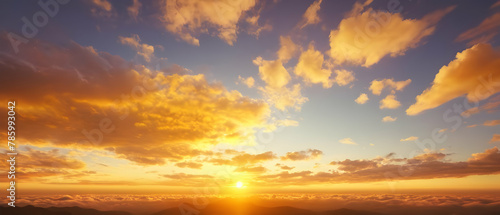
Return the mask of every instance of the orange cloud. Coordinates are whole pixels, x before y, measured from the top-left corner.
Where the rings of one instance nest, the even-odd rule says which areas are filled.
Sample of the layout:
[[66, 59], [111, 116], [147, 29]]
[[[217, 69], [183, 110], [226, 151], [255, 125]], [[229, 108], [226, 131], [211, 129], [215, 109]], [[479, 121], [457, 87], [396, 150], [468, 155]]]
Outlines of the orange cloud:
[[500, 120], [487, 120], [489, 121], [485, 121], [483, 125], [486, 126], [495, 126], [500, 124]]
[[181, 39], [192, 45], [199, 46], [199, 40], [195, 35], [204, 32], [204, 29], [215, 29], [218, 35], [218, 37], [230, 45], [233, 45], [237, 38], [238, 28], [238, 23], [245, 12], [253, 8], [256, 4], [256, 0], [249, 0], [237, 1], [227, 0], [221, 1], [201, 0], [185, 0], [181, 1], [173, 0], [162, 0], [162, 16], [161, 20], [164, 24], [166, 30], [176, 35]]
[[138, 19], [139, 13], [142, 6], [142, 3], [138, 0], [133, 0], [133, 4], [131, 6], [127, 7], [127, 11], [129, 15], [133, 20], [137, 21]]
[[405, 138], [400, 140], [401, 142], [410, 141], [414, 141], [418, 139], [418, 137], [413, 136], [409, 136], [411, 137]]
[[[237, 91], [229, 91], [221, 83], [208, 83], [203, 75], [183, 75], [185, 71], [174, 66], [160, 71], [152, 71], [140, 65], [135, 65], [120, 58], [104, 52], [98, 52], [91, 47], [83, 47], [73, 42], [67, 47], [61, 47], [39, 41], [34, 46], [22, 46], [20, 54], [16, 58], [8, 54], [2, 54], [0, 67], [4, 78], [0, 82], [0, 95], [4, 98], [15, 97], [23, 106], [18, 109], [23, 124], [18, 127], [25, 132], [24, 141], [36, 145], [52, 145], [62, 147], [82, 147], [108, 151], [114, 153], [119, 157], [145, 165], [165, 164], [165, 158], [177, 160], [202, 154], [210, 147], [218, 143], [241, 144], [248, 144], [253, 141], [255, 129], [265, 127], [270, 110], [268, 104], [261, 100], [256, 100], [243, 96]], [[8, 39], [3, 35], [0, 41], [0, 47], [9, 46]]]
[[134, 34], [130, 37], [125, 37], [119, 36], [119, 40], [121, 44], [127, 45], [131, 47], [136, 51], [138, 55], [142, 56], [145, 60], [146, 62], [150, 62], [152, 57], [154, 56], [154, 51], [155, 51], [153, 46], [147, 44], [141, 43], [139, 36], [135, 34]]
[[397, 99], [395, 95], [387, 95], [385, 98], [380, 101], [380, 105], [379, 108], [382, 109], [395, 109], [399, 107], [401, 105], [399, 101], [397, 101]]
[[491, 140], [490, 139], [490, 143], [497, 142], [499, 142], [500, 140], [500, 134], [494, 134]]
[[311, 4], [307, 9], [303, 16], [302, 20], [299, 22], [298, 27], [299, 25], [301, 29], [307, 26], [308, 25], [316, 24], [320, 22], [321, 20], [319, 16], [318, 17], [318, 12], [320, 9], [320, 7], [322, 0], [317, 0]]
[[194, 162], [190, 162], [184, 161], [185, 162], [180, 162], [175, 164], [175, 166], [182, 168], [187, 168], [198, 169], [202, 169], [200, 168], [204, 165], [203, 164]]
[[381, 94], [384, 89], [388, 89], [391, 90], [391, 95], [393, 91], [401, 91], [407, 86], [411, 83], [411, 79], [409, 79], [405, 81], [395, 81], [392, 79], [383, 79], [381, 80], [373, 80], [370, 85], [369, 90], [375, 95], [381, 95]]
[[281, 160], [290, 160], [294, 161], [303, 160], [309, 160], [318, 158], [323, 155], [323, 152], [319, 150], [315, 149], [308, 149], [307, 151], [289, 152], [286, 153], [286, 155], [281, 157]]
[[397, 120], [397, 117], [387, 116], [385, 116], [382, 120], [382, 122], [393, 122]]
[[[474, 45], [478, 43], [487, 43], [497, 34], [496, 30], [500, 27], [500, 13], [495, 13], [481, 22], [479, 25], [464, 32], [459, 35], [455, 40], [459, 42], [461, 41], [475, 39], [470, 43], [468, 44], [473, 45]], [[484, 34], [487, 34], [481, 38], [480, 35], [484, 35]]]
[[328, 69], [323, 68], [324, 62], [324, 58], [323, 54], [315, 49], [313, 43], [311, 43], [307, 51], [301, 53], [296, 66], [294, 72], [297, 76], [302, 77], [305, 83], [312, 84], [322, 84], [324, 88], [330, 88], [334, 82], [329, 78], [332, 72]]
[[293, 57], [294, 57], [299, 50], [300, 47], [293, 42], [290, 37], [291, 36], [283, 37], [285, 36], [280, 36], [280, 48], [277, 53], [278, 57], [281, 61], [285, 63]]
[[355, 101], [356, 103], [361, 104], [365, 104], [369, 99], [367, 95], [368, 94], [362, 93]]
[[367, 67], [377, 63], [384, 57], [388, 55], [392, 57], [403, 55], [408, 49], [417, 47], [424, 38], [432, 34], [436, 30], [436, 25], [442, 17], [453, 10], [455, 6], [433, 12], [425, 16], [421, 19], [404, 19], [399, 13], [393, 14], [388, 12], [376, 11], [370, 8], [363, 12], [364, 8], [371, 1], [367, 1], [364, 5], [358, 4], [349, 15], [340, 22], [337, 29], [330, 32], [330, 55], [334, 60], [336, 64], [342, 64], [346, 62]]
[[432, 86], [428, 88], [416, 97], [416, 102], [405, 111], [409, 115], [416, 115], [426, 110], [435, 108], [455, 98], [465, 95], [469, 101], [477, 102], [486, 99], [500, 91], [500, 77], [498, 68], [500, 68], [500, 52], [492, 47], [488, 44], [478, 44], [457, 54], [455, 60], [451, 61], [448, 65], [441, 68], [433, 81]]

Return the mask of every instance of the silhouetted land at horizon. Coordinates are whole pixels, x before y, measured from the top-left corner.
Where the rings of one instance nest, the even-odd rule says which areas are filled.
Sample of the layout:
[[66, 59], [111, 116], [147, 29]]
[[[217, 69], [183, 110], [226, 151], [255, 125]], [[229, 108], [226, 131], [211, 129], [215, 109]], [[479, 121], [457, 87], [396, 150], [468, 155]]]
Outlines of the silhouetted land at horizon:
[[[478, 215], [496, 215], [500, 214], [500, 206], [482, 207], [468, 207], [452, 206], [440, 207], [436, 206], [432, 207], [411, 207], [404, 209], [388, 209], [383, 212], [374, 212], [362, 210], [342, 208], [341, 209], [322, 211], [315, 211], [296, 208], [288, 206], [270, 207], [264, 207], [246, 203], [240, 204], [229, 201], [219, 201], [211, 204], [199, 211], [199, 215], [397, 215], [395, 214], [416, 215], [422, 214], [429, 215], [467, 215], [471, 214]], [[83, 208], [75, 206], [73, 207], [51, 207], [45, 208], [28, 205], [28, 206], [12, 208], [4, 206], [0, 207], [0, 214], [3, 215], [135, 215], [132, 213], [121, 211], [101, 211], [94, 209]], [[153, 213], [144, 213], [144, 215], [186, 215], [181, 212], [178, 207], [173, 207]]]

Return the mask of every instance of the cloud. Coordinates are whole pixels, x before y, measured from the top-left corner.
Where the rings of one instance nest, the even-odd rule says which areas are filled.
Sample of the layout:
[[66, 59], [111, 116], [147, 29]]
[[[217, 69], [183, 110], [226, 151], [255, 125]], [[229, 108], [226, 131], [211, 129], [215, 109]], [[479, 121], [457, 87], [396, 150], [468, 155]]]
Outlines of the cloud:
[[457, 54], [455, 60], [451, 61], [448, 65], [441, 68], [433, 81], [432, 86], [428, 88], [416, 97], [416, 102], [405, 111], [409, 115], [416, 115], [426, 110], [435, 108], [451, 100], [465, 95], [469, 101], [477, 102], [486, 99], [500, 91], [500, 77], [498, 68], [500, 68], [500, 51], [494, 49], [488, 44], [478, 44]]
[[487, 120], [489, 121], [485, 121], [483, 125], [486, 126], [493, 126], [500, 125], [500, 120]]
[[380, 101], [380, 105], [379, 108], [382, 109], [395, 109], [399, 107], [401, 105], [399, 101], [397, 101], [397, 99], [395, 95], [387, 95], [385, 98]]
[[248, 34], [254, 35], [257, 38], [259, 38], [260, 33], [263, 31], [271, 31], [273, 26], [268, 23], [264, 24], [263, 26], [259, 25], [260, 13], [260, 9], [258, 13], [256, 15], [247, 17], [245, 20], [250, 26], [249, 27], [247, 30]]
[[411, 137], [405, 138], [400, 140], [401, 142], [410, 141], [414, 141], [418, 139], [418, 137], [414, 136], [409, 136]]
[[354, 74], [352, 71], [348, 71], [343, 69], [341, 70], [335, 70], [334, 72], [336, 75], [333, 81], [335, 83], [339, 85], [339, 86], [343, 86], [347, 85], [355, 80]]
[[143, 43], [141, 43], [140, 37], [133, 33], [131, 37], [125, 37], [119, 36], [119, 40], [121, 44], [127, 45], [134, 49], [137, 53], [139, 55], [143, 57], [146, 62], [150, 62], [152, 57], [154, 56], [154, 51], [155, 51], [153, 46]]
[[109, 17], [116, 16], [116, 12], [114, 12], [114, 9], [111, 3], [107, 0], [93, 0], [89, 1], [92, 5], [91, 11], [92, 15], [96, 16], [105, 17]]
[[133, 20], [137, 21], [138, 19], [139, 13], [142, 6], [142, 3], [138, 0], [133, 0], [133, 4], [131, 6], [127, 7], [127, 11], [129, 15]]
[[238, 167], [233, 171], [237, 172], [241, 172], [258, 173], [265, 173], [267, 170], [267, 168], [261, 166], [253, 167], [248, 167], [244, 166], [242, 167]]
[[298, 27], [299, 25], [301, 29], [307, 26], [308, 25], [316, 24], [320, 22], [321, 20], [319, 16], [318, 15], [318, 11], [320, 10], [320, 6], [322, 2], [322, 0], [317, 0], [311, 4], [307, 9], [305, 13], [304, 12], [302, 20], [299, 22]]
[[276, 89], [282, 88], [287, 85], [291, 78], [289, 74], [282, 64], [281, 60], [277, 60], [271, 61], [264, 60], [259, 56], [252, 62], [259, 67], [259, 75], [262, 80], [270, 87]]
[[182, 168], [187, 168], [198, 169], [202, 169], [200, 168], [204, 165], [203, 164], [194, 162], [190, 162], [184, 161], [185, 162], [180, 162], [175, 164], [175, 166]]
[[276, 166], [283, 170], [291, 170], [295, 168], [296, 167], [292, 167], [288, 166], [278, 163], [274, 166]]
[[496, 7], [500, 6], [500, 1], [497, 1], [497, 2], [493, 4], [490, 8], [491, 9], [492, 9]]
[[384, 181], [424, 179], [445, 178], [459, 178], [474, 175], [491, 175], [500, 173], [500, 154], [498, 148], [494, 147], [483, 152], [472, 154], [470, 158], [466, 161], [450, 162], [446, 154], [433, 152], [429, 152], [417, 155], [411, 158], [394, 158], [390, 157], [386, 158], [378, 157], [373, 159], [334, 161], [330, 164], [337, 165], [339, 169], [345, 172], [330, 171], [328, 172], [313, 172], [309, 171], [295, 172], [291, 173], [287, 171], [278, 174], [264, 175], [259, 177], [259, 184], [271, 186], [287, 184], [299, 185], [315, 183], [354, 183]]
[[255, 82], [254, 78], [252, 77], [244, 78], [240, 76], [238, 76], [238, 78], [239, 82], [243, 84], [249, 88], [252, 88], [254, 86]]
[[424, 38], [434, 33], [437, 24], [442, 17], [453, 10], [456, 6], [452, 6], [442, 10], [438, 10], [426, 15], [421, 19], [405, 19], [398, 13], [393, 14], [388, 12], [376, 11], [370, 8], [363, 12], [365, 5], [356, 4], [359, 9], [354, 9], [349, 15], [340, 22], [337, 29], [330, 32], [330, 55], [334, 60], [336, 64], [342, 64], [346, 62], [367, 67], [377, 63], [384, 57], [388, 55], [392, 57], [404, 54], [408, 49], [416, 47], [423, 42]]
[[345, 144], [356, 145], [358, 144], [356, 143], [350, 138], [345, 138], [340, 140], [339, 139], [339, 143]]
[[[39, 150], [28, 146], [25, 146], [18, 150], [18, 154], [16, 157], [16, 164], [18, 167], [22, 167], [22, 171], [16, 173], [18, 179], [24, 181], [29, 181], [34, 180], [38, 182], [45, 181], [45, 177], [54, 177], [67, 179], [95, 174], [95, 172], [89, 171], [86, 168], [86, 164], [80, 160], [64, 154], [60, 149], [49, 149], [51, 150], [43, 149]], [[4, 174], [8, 171], [3, 171], [8, 169], [9, 162], [1, 162], [0, 166], [3, 170], [0, 171], [0, 173]], [[6, 154], [11, 151], [3, 150], [2, 153]]]
[[[482, 21], [479, 25], [464, 32], [459, 35], [455, 40], [455, 41], [459, 42], [467, 40], [473, 40], [468, 44], [473, 45], [474, 45], [478, 43], [487, 43], [497, 34], [496, 29], [497, 31], [500, 26], [500, 12], [494, 14]], [[480, 38], [481, 35], [485, 35], [481, 37]]]
[[396, 121], [397, 117], [385, 116], [382, 120], [382, 122], [392, 122]]
[[263, 94], [267, 102], [272, 105], [279, 110], [283, 111], [289, 108], [293, 108], [297, 111], [301, 109], [302, 104], [309, 100], [307, 97], [303, 97], [301, 93], [301, 84], [295, 84], [290, 88], [286, 87], [278, 88], [268, 87], [270, 86], [262, 87], [258, 87], [259, 91]]
[[226, 154], [236, 154], [236, 155], [229, 159], [223, 158], [210, 158], [205, 161], [216, 165], [241, 166], [253, 165], [259, 163], [276, 159], [277, 157], [274, 153], [270, 151], [258, 154], [250, 154], [245, 152], [233, 151], [235, 152], [227, 151], [226, 149]]
[[277, 53], [278, 57], [281, 61], [285, 63], [293, 57], [298, 53], [300, 47], [293, 42], [290, 37], [291, 36], [283, 37], [285, 36], [280, 36], [280, 48]]
[[367, 95], [368, 94], [362, 93], [355, 101], [356, 103], [361, 104], [365, 104], [369, 99]]
[[323, 152], [319, 150], [315, 149], [309, 149], [305, 151], [291, 152], [287, 152], [286, 155], [281, 157], [281, 160], [290, 160], [294, 161], [305, 160], [309, 160], [318, 158], [322, 156], [323, 154]]
[[217, 36], [228, 44], [233, 45], [237, 38], [238, 30], [238, 22], [243, 16], [245, 12], [253, 8], [256, 4], [256, 0], [247, 0], [239, 1], [225, 0], [221, 1], [201, 0], [185, 0], [181, 1], [173, 0], [162, 0], [162, 15], [161, 20], [164, 24], [165, 29], [190, 44], [199, 46], [199, 40], [195, 35], [202, 33], [208, 33], [212, 29], [217, 32]]
[[[218, 143], [239, 144], [250, 144], [254, 141], [256, 129], [266, 127], [270, 109], [265, 101], [249, 98], [234, 90], [229, 91], [220, 83], [209, 83], [203, 75], [187, 75], [178, 65], [156, 71], [152, 71], [141, 65], [137, 65], [105, 52], [98, 52], [91, 47], [83, 47], [73, 42], [65, 47], [39, 41], [32, 46], [20, 46], [20, 52], [16, 57], [7, 53], [0, 54], [0, 70], [4, 78], [0, 80], [0, 94], [2, 98], [14, 98], [24, 105], [18, 109], [22, 114], [19, 119], [24, 121], [17, 127], [26, 132], [23, 141], [34, 145], [45, 145], [72, 148], [89, 148], [111, 152], [121, 158], [143, 165], [153, 165], [164, 164], [166, 158], [174, 161], [200, 155]], [[0, 47], [11, 46], [7, 38], [3, 34], [0, 39]]]
[[376, 80], [376, 79], [371, 82], [369, 89], [374, 95], [381, 95], [383, 89], [387, 89], [391, 90], [391, 93], [391, 94], [395, 94], [392, 92], [397, 91], [401, 91], [407, 86], [411, 83], [411, 79], [409, 79], [405, 81], [397, 81], [397, 82], [392, 79], [388, 79]]
[[500, 141], [500, 134], [494, 134], [492, 138], [489, 143], [498, 142]]
[[307, 51], [301, 53], [296, 66], [294, 72], [297, 76], [302, 77], [305, 83], [310, 84], [322, 84], [324, 88], [330, 88], [334, 82], [329, 78], [332, 72], [328, 69], [323, 68], [324, 58], [323, 54], [315, 49], [313, 43], [311, 43]]
[[338, 169], [343, 171], [352, 172], [353, 172], [365, 169], [377, 167], [377, 162], [369, 160], [354, 160], [346, 159], [346, 160], [338, 162], [336, 162], [334, 161], [329, 164], [334, 165], [338, 165], [339, 167]]

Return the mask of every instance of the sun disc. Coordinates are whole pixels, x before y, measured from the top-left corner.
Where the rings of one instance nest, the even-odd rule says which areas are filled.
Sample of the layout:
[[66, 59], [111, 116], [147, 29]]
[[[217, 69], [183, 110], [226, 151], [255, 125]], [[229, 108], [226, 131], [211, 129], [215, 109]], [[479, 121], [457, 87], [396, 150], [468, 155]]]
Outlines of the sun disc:
[[239, 181], [236, 183], [236, 187], [238, 188], [242, 188], [243, 187], [243, 183]]

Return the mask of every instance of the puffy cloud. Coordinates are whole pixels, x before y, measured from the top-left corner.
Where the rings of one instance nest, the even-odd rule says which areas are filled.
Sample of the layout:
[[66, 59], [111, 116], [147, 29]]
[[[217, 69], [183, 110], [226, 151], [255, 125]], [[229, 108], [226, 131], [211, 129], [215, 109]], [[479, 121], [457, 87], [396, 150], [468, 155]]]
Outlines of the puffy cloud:
[[187, 168], [198, 169], [202, 169], [200, 168], [204, 165], [200, 163], [193, 162], [183, 161], [185, 162], [180, 162], [175, 164], [175, 166], [182, 168]]
[[323, 88], [330, 88], [334, 82], [329, 78], [332, 72], [328, 69], [323, 68], [324, 58], [323, 54], [315, 49], [313, 43], [311, 43], [307, 51], [301, 53], [296, 66], [294, 72], [297, 76], [302, 77], [305, 82], [309, 84], [317, 84], [321, 83], [323, 86]]
[[127, 45], [131, 47], [136, 51], [138, 55], [142, 56], [145, 60], [146, 62], [150, 62], [152, 57], [154, 56], [154, 51], [155, 51], [153, 46], [143, 43], [142, 44], [140, 38], [138, 35], [134, 34], [130, 37], [125, 37], [119, 36], [119, 40], [121, 44]]
[[343, 69], [341, 70], [335, 70], [334, 72], [336, 75], [333, 81], [340, 86], [344, 86], [349, 84], [350, 83], [355, 80], [354, 73], [351, 71], [343, 70]]
[[379, 108], [382, 109], [395, 109], [399, 107], [401, 105], [399, 101], [397, 101], [397, 99], [395, 95], [387, 95], [385, 98], [380, 101], [380, 105]]
[[362, 93], [355, 101], [356, 103], [361, 104], [365, 104], [369, 99], [367, 95], [368, 94]]
[[[351, 13], [341, 21], [337, 29], [330, 32], [330, 55], [334, 60], [336, 64], [341, 64], [346, 62], [367, 67], [377, 63], [384, 57], [388, 55], [392, 57], [402, 55], [409, 49], [418, 46], [424, 38], [430, 35], [435, 31], [437, 22], [445, 15], [453, 10], [456, 6], [452, 6], [445, 9], [436, 11], [426, 15], [421, 19], [405, 19], [398, 13], [393, 14], [389, 12], [379, 11], [375, 11], [370, 8], [363, 12], [362, 11], [367, 4], [357, 4]], [[367, 1], [368, 5], [371, 2]]]
[[133, 4], [127, 8], [128, 13], [131, 18], [136, 21], [138, 20], [139, 13], [142, 6], [142, 3], [138, 0], [133, 0]]
[[262, 80], [266, 82], [267, 86], [277, 89], [281, 88], [287, 85], [291, 78], [289, 74], [282, 64], [281, 60], [277, 60], [271, 61], [263, 60], [262, 57], [258, 57], [252, 62], [259, 67], [259, 75]]
[[497, 142], [499, 142], [500, 140], [500, 134], [494, 134], [491, 140], [490, 139], [490, 143]]
[[382, 122], [393, 122], [397, 120], [397, 117], [387, 116], [385, 116], [382, 120]]
[[[62, 47], [34, 40], [33, 46], [20, 46], [20, 53], [15, 57], [6, 53], [0, 55], [0, 70], [4, 78], [0, 81], [0, 94], [2, 98], [15, 97], [23, 106], [18, 108], [22, 122], [18, 128], [26, 132], [23, 141], [36, 145], [48, 145], [73, 148], [78, 147], [109, 151], [119, 157], [145, 165], [164, 164], [166, 157], [173, 161], [206, 153], [206, 149], [220, 143], [238, 144], [253, 142], [255, 128], [265, 127], [270, 110], [268, 105], [262, 100], [256, 100], [243, 96], [237, 91], [229, 91], [221, 83], [208, 83], [203, 75], [193, 75], [173, 74], [183, 70], [173, 67], [157, 71], [152, 71], [140, 65], [135, 65], [120, 58], [104, 52], [98, 52], [91, 47], [83, 47], [75, 43]], [[3, 34], [0, 40], [0, 47], [11, 46]]]
[[296, 55], [299, 50], [300, 47], [293, 42], [290, 37], [291, 36], [283, 37], [285, 36], [280, 36], [280, 48], [277, 53], [278, 57], [281, 61], [285, 63], [289, 60]]
[[403, 142], [408, 141], [414, 141], [418, 139], [418, 137], [414, 136], [410, 136], [410, 137], [399, 140]]
[[265, 98], [268, 103], [271, 104], [279, 110], [283, 111], [289, 108], [293, 108], [296, 110], [300, 110], [303, 103], [309, 100], [307, 97], [303, 97], [301, 93], [301, 84], [294, 84], [291, 88], [285, 87], [277, 89], [269, 86], [263, 87], [258, 88]]
[[[455, 40], [457, 41], [472, 40], [470, 44], [470, 45], [474, 45], [478, 43], [487, 43], [497, 34], [496, 29], [497, 31], [500, 26], [500, 12], [494, 14], [482, 21], [479, 25], [464, 32], [459, 35]], [[480, 38], [481, 35], [485, 35], [481, 37]]]
[[270, 151], [258, 154], [251, 154], [243, 152], [233, 151], [235, 152], [230, 152], [226, 151], [226, 154], [236, 154], [236, 155], [229, 159], [221, 158], [211, 158], [207, 160], [206, 161], [215, 165], [221, 165], [240, 166], [253, 165], [259, 163], [276, 159], [277, 157], [274, 153]]
[[299, 25], [301, 29], [307, 26], [308, 25], [316, 24], [320, 22], [321, 20], [319, 16], [318, 17], [318, 12], [320, 9], [320, 7], [322, 0], [317, 0], [311, 4], [307, 9], [303, 16], [302, 20], [299, 22], [298, 27]]
[[381, 80], [373, 80], [370, 85], [369, 90], [375, 95], [381, 95], [383, 89], [388, 89], [392, 91], [390, 92], [397, 91], [402, 91], [405, 87], [411, 83], [411, 79], [409, 79], [405, 81], [395, 81], [392, 79], [383, 79]]
[[323, 155], [323, 152], [319, 150], [315, 149], [309, 149], [305, 151], [291, 152], [287, 152], [286, 155], [281, 157], [281, 160], [290, 160], [294, 161], [305, 160], [309, 160], [318, 158]]
[[248, 87], [251, 88], [254, 86], [255, 82], [254, 78], [252, 77], [244, 78], [240, 76], [238, 76], [238, 80], [243, 84]]
[[500, 124], [500, 120], [487, 120], [489, 121], [485, 121], [483, 125], [486, 126], [495, 126]]
[[350, 138], [345, 138], [340, 140], [339, 139], [339, 143], [345, 144], [356, 145], [358, 144], [355, 142]]
[[498, 68], [500, 68], [500, 51], [494, 49], [488, 44], [478, 44], [456, 55], [456, 59], [450, 62], [447, 66], [443, 66], [435, 77], [431, 87], [428, 88], [416, 97], [416, 102], [405, 111], [409, 115], [416, 115], [426, 110], [435, 108], [455, 98], [465, 95], [468, 100], [475, 102], [483, 100], [499, 92], [500, 92], [500, 77]]
[[236, 41], [238, 32], [238, 22], [245, 12], [253, 8], [256, 4], [256, 0], [246, 0], [240, 1], [224, 0], [220, 1], [204, 0], [185, 0], [181, 1], [175, 0], [162, 0], [162, 18], [161, 20], [164, 24], [166, 30], [176, 35], [181, 39], [193, 45], [199, 46], [199, 39], [192, 35], [208, 32], [208, 29], [214, 29], [218, 32], [218, 37], [230, 45]]

